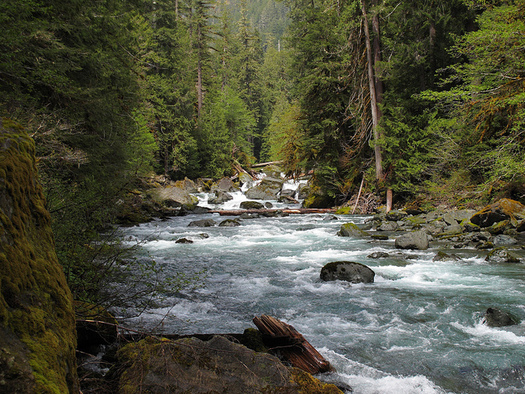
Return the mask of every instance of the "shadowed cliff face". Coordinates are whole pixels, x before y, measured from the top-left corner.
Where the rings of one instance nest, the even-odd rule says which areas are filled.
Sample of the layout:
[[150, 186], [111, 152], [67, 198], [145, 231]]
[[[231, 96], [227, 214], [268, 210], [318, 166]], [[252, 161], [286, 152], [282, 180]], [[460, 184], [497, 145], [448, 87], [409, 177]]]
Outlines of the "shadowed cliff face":
[[0, 392], [26, 393], [65, 393], [78, 391], [75, 354], [76, 341], [75, 324], [71, 294], [56, 256], [49, 214], [46, 210], [42, 188], [38, 182], [34, 152], [34, 143], [20, 127], [4, 119], [0, 127]]

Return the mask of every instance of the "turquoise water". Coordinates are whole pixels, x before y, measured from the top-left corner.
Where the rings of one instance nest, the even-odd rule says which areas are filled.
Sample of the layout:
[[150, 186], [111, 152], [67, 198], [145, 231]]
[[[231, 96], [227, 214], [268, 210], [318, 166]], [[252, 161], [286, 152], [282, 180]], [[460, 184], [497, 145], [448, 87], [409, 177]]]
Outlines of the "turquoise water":
[[[496, 307], [512, 313], [525, 321], [525, 264], [492, 265], [484, 261], [484, 255], [474, 250], [454, 250], [463, 260], [459, 262], [432, 262], [439, 244], [426, 251], [407, 251], [408, 259], [401, 256], [382, 259], [369, 259], [368, 254], [382, 251], [395, 255], [394, 241], [375, 241], [335, 236], [341, 224], [351, 221], [362, 225], [368, 218], [364, 216], [337, 216], [337, 220], [328, 220], [327, 215], [294, 215], [287, 217], [242, 220], [241, 227], [228, 228], [220, 227], [205, 228], [187, 227], [190, 221], [210, 217], [219, 222], [227, 218], [214, 214], [170, 218], [123, 230], [128, 238], [143, 241], [141, 255], [149, 254], [161, 265], [166, 273], [208, 271], [202, 289], [180, 294], [168, 294], [164, 306], [143, 315], [131, 323], [170, 333], [241, 333], [245, 328], [253, 327], [252, 318], [265, 313], [294, 325], [339, 371], [330, 378], [348, 383], [358, 393], [525, 393], [525, 324], [504, 328], [490, 328], [480, 323], [487, 307]], [[352, 285], [342, 282], [320, 282], [319, 275], [323, 264], [339, 260], [349, 260], [366, 264], [376, 272], [375, 283]], [[181, 236], [194, 240], [194, 244], [175, 244]], [[200, 233], [207, 233], [209, 238], [200, 238]]]

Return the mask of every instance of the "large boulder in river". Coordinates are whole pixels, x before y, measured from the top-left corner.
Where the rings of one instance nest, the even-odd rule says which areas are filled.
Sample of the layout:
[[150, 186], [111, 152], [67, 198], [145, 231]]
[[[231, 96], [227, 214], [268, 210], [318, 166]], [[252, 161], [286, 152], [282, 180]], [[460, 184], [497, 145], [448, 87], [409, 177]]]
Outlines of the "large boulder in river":
[[321, 280], [326, 281], [342, 280], [354, 283], [374, 283], [375, 272], [364, 264], [346, 261], [339, 261], [337, 262], [332, 262], [327, 264], [322, 268], [320, 276]]
[[212, 219], [202, 219], [194, 221], [193, 221], [188, 224], [188, 227], [213, 227], [217, 225], [217, 222]]
[[264, 209], [265, 207], [263, 204], [257, 201], [242, 201], [240, 204], [240, 208], [243, 209]]
[[227, 192], [219, 190], [215, 190], [214, 196], [209, 198], [208, 203], [213, 204], [222, 204], [233, 199], [232, 195]]
[[198, 198], [194, 196], [189, 193], [184, 189], [180, 187], [170, 185], [165, 187], [158, 187], [150, 191], [153, 200], [159, 204], [165, 206], [172, 208], [182, 208], [186, 210], [190, 211], [194, 210], [198, 203]]
[[215, 336], [207, 342], [196, 338], [185, 338], [174, 341], [147, 339], [127, 345], [118, 352], [119, 361], [124, 369], [119, 382], [119, 394], [150, 393], [222, 393], [235, 394], [258, 393], [284, 393], [297, 394], [302, 393], [343, 394], [336, 386], [321, 382], [305, 372], [295, 368], [289, 368], [282, 364], [277, 357], [264, 353], [258, 353], [242, 345], [233, 342], [222, 336]]
[[495, 203], [487, 206], [480, 211], [476, 213], [471, 217], [470, 221], [475, 224], [481, 227], [489, 227], [499, 222], [509, 220], [517, 224], [519, 220], [525, 219], [525, 206], [517, 201], [509, 199], [501, 199]]
[[265, 177], [259, 184], [247, 190], [245, 194], [247, 198], [257, 200], [276, 200], [282, 187], [284, 180], [277, 178], [269, 177]]
[[362, 230], [354, 223], [346, 223], [342, 224], [340, 229], [337, 234], [338, 236], [347, 237], [367, 237], [368, 233]]
[[483, 323], [490, 327], [502, 327], [507, 326], [514, 325], [518, 324], [518, 320], [508, 313], [500, 310], [496, 308], [488, 308], [485, 313]]
[[185, 180], [180, 180], [175, 182], [175, 186], [184, 190], [189, 193], [195, 193], [199, 192], [199, 189], [196, 183], [188, 178], [183, 179]]
[[425, 231], [419, 230], [421, 231], [416, 231], [404, 234], [396, 238], [395, 243], [395, 247], [399, 249], [413, 249], [424, 250], [428, 249], [429, 245], [428, 235]]
[[230, 178], [224, 177], [223, 177], [212, 185], [211, 187], [211, 191], [214, 192], [220, 190], [218, 191], [229, 192], [234, 192], [239, 191], [239, 189]]
[[76, 344], [75, 320], [72, 297], [63, 270], [58, 261], [55, 250], [50, 215], [46, 209], [44, 196], [37, 174], [34, 143], [19, 126], [6, 120], [0, 120], [0, 393], [78, 393], [78, 384], [75, 352]]
[[501, 246], [503, 247], [498, 247], [489, 252], [485, 260], [491, 263], [520, 263], [521, 261], [518, 255], [514, 252], [509, 250], [505, 247]]

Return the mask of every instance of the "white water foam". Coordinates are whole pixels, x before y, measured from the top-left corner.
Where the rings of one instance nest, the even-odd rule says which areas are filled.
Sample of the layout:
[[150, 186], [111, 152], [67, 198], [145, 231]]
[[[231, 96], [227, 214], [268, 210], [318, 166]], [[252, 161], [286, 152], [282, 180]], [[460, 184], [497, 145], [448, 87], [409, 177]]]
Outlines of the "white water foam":
[[508, 344], [517, 345], [525, 344], [525, 336], [518, 335], [513, 332], [505, 330], [504, 328], [496, 328], [490, 327], [480, 322], [473, 326], [467, 326], [457, 322], [455, 322], [450, 325], [472, 336], [474, 340], [485, 342], [487, 341], [496, 344]]
[[349, 359], [327, 348], [319, 349], [331, 363], [340, 372], [336, 373], [340, 380], [351, 386], [353, 390], [352, 394], [444, 394], [447, 392], [440, 388], [427, 378], [421, 375], [411, 376], [396, 376], [384, 373], [376, 369], [359, 363]]

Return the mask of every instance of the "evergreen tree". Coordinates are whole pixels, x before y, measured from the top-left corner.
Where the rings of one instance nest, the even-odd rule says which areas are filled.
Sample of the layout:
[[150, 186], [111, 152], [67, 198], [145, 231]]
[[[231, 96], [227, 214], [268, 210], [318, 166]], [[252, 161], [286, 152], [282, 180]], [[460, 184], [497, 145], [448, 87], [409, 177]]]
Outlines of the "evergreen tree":
[[[525, 4], [523, 0], [504, 3], [496, 2], [484, 2], [484, 11], [478, 18], [479, 29], [458, 38], [453, 52], [459, 57], [467, 60], [449, 69], [450, 76], [444, 80], [445, 86], [453, 88], [439, 92], [428, 93], [427, 97], [440, 100], [443, 105], [440, 115], [448, 114], [448, 118], [437, 117], [433, 123], [433, 127], [439, 127], [436, 150], [437, 150], [436, 166], [442, 166], [450, 171], [440, 174], [453, 177], [460, 169], [464, 169], [463, 183], [481, 184], [486, 183], [493, 192], [499, 189], [517, 199], [524, 193], [522, 185], [525, 178], [524, 153], [525, 141], [523, 137], [524, 99], [524, 71], [523, 34], [524, 28]], [[478, 10], [481, 2], [474, 2]]]

